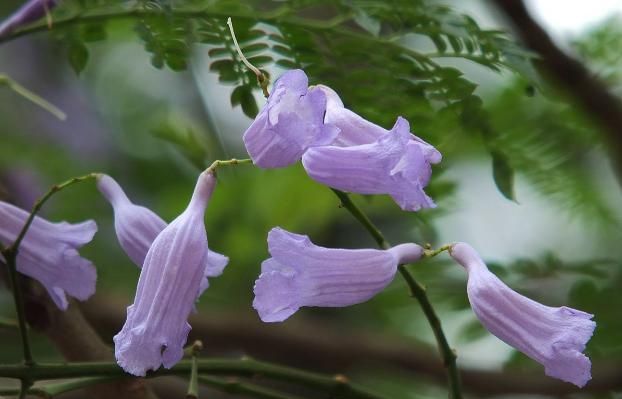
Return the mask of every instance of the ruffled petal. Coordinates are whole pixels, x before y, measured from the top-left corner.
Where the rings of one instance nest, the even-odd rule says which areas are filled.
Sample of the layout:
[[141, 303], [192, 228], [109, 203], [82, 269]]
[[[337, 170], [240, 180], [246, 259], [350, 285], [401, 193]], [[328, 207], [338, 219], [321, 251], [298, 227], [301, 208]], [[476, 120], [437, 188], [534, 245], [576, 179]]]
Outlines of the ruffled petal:
[[466, 243], [457, 243], [452, 246], [450, 253], [455, 260], [467, 269], [468, 275], [467, 293], [474, 312], [483, 325], [493, 334], [503, 341], [545, 366], [545, 374], [582, 387], [591, 379], [591, 364], [588, 358], [582, 353], [596, 326], [591, 314], [567, 307], [551, 307], [543, 305], [515, 292], [490, 272], [475, 250]]
[[245, 133], [243, 139], [247, 150], [256, 165], [263, 168], [274, 168], [283, 167], [297, 162], [307, 148], [317, 145], [324, 145], [332, 142], [337, 135], [339, 130], [333, 126], [324, 124], [324, 116], [326, 108], [326, 98], [323, 92], [318, 89], [307, 90], [308, 79], [302, 70], [290, 70], [281, 76], [277, 81], [268, 102]]
[[[91, 220], [76, 224], [71, 224], [66, 222], [52, 223], [36, 215], [21, 244], [16, 261], [17, 270], [22, 273], [40, 282], [46, 289], [53, 301], [60, 309], [65, 310], [68, 305], [66, 294], [81, 300], [86, 300], [95, 292], [96, 278], [96, 269], [92, 263], [78, 254], [77, 249], [91, 241], [97, 230], [97, 224]], [[5, 245], [10, 245], [17, 237], [28, 217], [29, 213], [8, 203], [0, 201], [0, 242]]]
[[134, 304], [128, 308], [128, 316], [122, 330], [114, 337], [115, 345], [115, 355], [119, 364], [129, 373], [142, 376], [150, 369], [156, 370], [161, 364], [170, 369], [183, 355], [183, 347], [190, 329], [187, 319], [193, 308], [205, 271], [205, 265], [208, 254], [206, 243], [207, 239], [204, 224], [204, 213], [215, 184], [214, 176], [205, 172], [200, 176], [191, 200], [186, 210], [158, 235], [147, 253], [139, 280]]
[[364, 194], [390, 194], [402, 209], [412, 211], [435, 206], [434, 202], [423, 192], [423, 187], [428, 183], [431, 173], [430, 163], [426, 158], [423, 148], [412, 139], [407, 121], [400, 117], [391, 131], [372, 143], [346, 147], [328, 146], [311, 148], [303, 155], [303, 164], [309, 176], [319, 182], [340, 190]]

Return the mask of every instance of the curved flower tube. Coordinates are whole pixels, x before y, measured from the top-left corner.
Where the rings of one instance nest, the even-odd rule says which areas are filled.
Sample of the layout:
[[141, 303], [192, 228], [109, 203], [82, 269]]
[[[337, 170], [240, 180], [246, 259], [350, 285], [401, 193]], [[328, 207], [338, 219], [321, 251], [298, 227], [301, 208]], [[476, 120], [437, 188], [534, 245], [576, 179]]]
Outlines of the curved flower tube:
[[128, 373], [139, 376], [144, 376], [148, 370], [155, 370], [162, 365], [167, 368], [171, 367], [183, 357], [183, 347], [191, 328], [187, 321], [199, 292], [205, 271], [205, 265], [208, 252], [206, 243], [207, 239], [204, 223], [204, 214], [216, 182], [214, 175], [204, 171], [199, 178], [188, 207], [156, 237], [146, 256], [141, 273], [134, 302], [127, 310], [127, 319], [121, 331], [114, 337], [116, 358], [119, 365]]
[[[167, 225], [165, 221], [148, 208], [132, 203], [118, 183], [108, 175], [102, 174], [97, 176], [97, 186], [99, 190], [112, 206], [114, 211], [115, 229], [120, 245], [136, 266], [142, 267], [148, 251], [157, 236]], [[208, 249], [208, 254], [206, 261], [204, 278], [201, 283], [201, 289], [199, 295], [208, 287], [208, 278], [220, 276], [228, 262], [228, 257]]]
[[326, 97], [323, 91], [318, 88], [308, 89], [308, 77], [303, 71], [298, 69], [285, 72], [276, 82], [265, 106], [245, 133], [243, 139], [247, 150], [252, 159], [254, 164], [262, 168], [275, 168], [284, 167], [297, 162], [308, 148], [320, 145], [326, 145], [332, 142], [340, 130], [324, 122], [324, 115], [326, 111]]
[[[80, 300], [85, 300], [95, 293], [96, 277], [96, 269], [90, 261], [80, 256], [77, 250], [84, 245], [90, 242], [97, 230], [97, 224], [91, 220], [76, 224], [71, 224], [66, 222], [52, 223], [36, 215], [20, 245], [16, 261], [17, 271], [35, 279], [43, 285], [54, 302], [60, 309], [66, 310], [68, 306], [67, 294]], [[0, 242], [6, 246], [11, 245], [17, 237], [29, 217], [29, 213], [8, 203], [0, 201]], [[1, 254], [0, 260], [5, 261]]]
[[46, 15], [52, 8], [56, 7], [60, 0], [30, 0], [25, 3], [16, 11], [1, 23], [0, 24], [0, 37], [5, 36], [17, 29], [25, 25], [36, 21]]
[[594, 315], [567, 307], [551, 307], [540, 304], [515, 292], [490, 272], [476, 251], [466, 243], [455, 243], [450, 249], [450, 255], [467, 270], [468, 276], [467, 293], [473, 310], [480, 321], [491, 333], [544, 366], [546, 375], [583, 387], [591, 378], [591, 361], [582, 353], [597, 324], [591, 320]]
[[364, 194], [389, 194], [403, 210], [416, 211], [422, 208], [436, 207], [431, 198], [427, 196], [423, 189], [429, 182], [432, 171], [430, 163], [440, 159], [440, 152], [430, 152], [427, 144], [422, 144], [411, 134], [408, 122], [399, 116], [392, 130], [379, 136], [375, 141], [365, 144], [342, 147], [335, 145], [311, 148], [304, 153], [302, 161], [307, 174], [313, 179], [321, 183], [340, 190]]
[[388, 250], [364, 249], [353, 250], [343, 249], [330, 249], [314, 245], [307, 236], [291, 233], [278, 227], [272, 229], [268, 235], [269, 250], [272, 257], [262, 263], [261, 273], [254, 286], [255, 297], [253, 304], [263, 322], [279, 322], [285, 320], [303, 306], [343, 307], [364, 302], [383, 290], [393, 279], [396, 273], [398, 264], [416, 261], [423, 255], [423, 249], [415, 244], [402, 244]]
[[[332, 146], [345, 147], [354, 146], [373, 143], [389, 133], [390, 131], [371, 122], [363, 118], [345, 107], [339, 96], [334, 90], [327, 86], [323, 85], [317, 85], [316, 87], [323, 91], [326, 97], [326, 114], [324, 119], [325, 123], [336, 126], [339, 130], [339, 134], [331, 144]], [[433, 164], [439, 163], [442, 159], [442, 155], [438, 150], [428, 143], [411, 133], [410, 139], [420, 147], [427, 162]]]

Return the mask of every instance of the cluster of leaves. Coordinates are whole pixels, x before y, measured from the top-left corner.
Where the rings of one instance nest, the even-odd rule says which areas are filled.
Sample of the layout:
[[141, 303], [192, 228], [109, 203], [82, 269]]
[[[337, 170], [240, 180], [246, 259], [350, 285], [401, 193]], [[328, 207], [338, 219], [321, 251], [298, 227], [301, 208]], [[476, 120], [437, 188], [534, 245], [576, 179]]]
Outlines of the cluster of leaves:
[[[382, 123], [394, 122], [386, 115], [389, 110], [416, 117], [419, 123], [425, 126], [419, 117], [430, 118], [430, 109], [454, 106], [470, 99], [477, 85], [464, 77], [460, 71], [439, 65], [434, 58], [448, 56], [468, 59], [495, 71], [505, 68], [526, 71], [531, 56], [519, 48], [501, 32], [481, 29], [472, 18], [422, 0], [385, 2], [345, 1], [237, 2], [225, 0], [210, 2], [209, 7], [197, 0], [171, 2], [139, 0], [130, 10], [126, 5], [114, 5], [110, 2], [78, 0], [65, 3], [72, 12], [68, 18], [80, 19], [80, 26], [100, 32], [105, 21], [118, 15], [133, 16], [136, 31], [152, 56], [152, 64], [158, 68], [168, 67], [174, 70], [187, 69], [190, 45], [203, 42], [210, 46], [211, 68], [219, 73], [222, 81], [242, 88], [233, 92], [232, 103], [242, 105], [248, 115], [253, 114], [250, 92], [256, 85], [252, 76], [240, 66], [225, 25], [225, 16], [232, 15], [242, 48], [259, 67], [275, 63], [283, 67], [304, 67], [313, 79], [337, 86], [350, 101], [362, 104], [364, 99], [379, 99], [392, 91], [391, 98], [368, 102], [374, 105], [360, 111], [375, 117]], [[77, 71], [83, 69], [87, 57], [83, 43], [87, 38], [67, 34], [71, 63]], [[437, 50], [427, 55], [414, 50], [411, 35], [427, 37]], [[415, 106], [404, 106], [403, 96], [411, 97]], [[253, 28], [260, 22], [266, 25], [266, 29]], [[404, 85], [395, 85], [395, 79], [403, 80]], [[348, 76], [348, 86], [344, 85], [344, 76]]]
[[[578, 146], [585, 144], [584, 123], [577, 123], [570, 110], [568, 121], [548, 117], [557, 110], [528, 105], [530, 98], [509, 107], [520, 112], [536, 112], [539, 116], [523, 115], [537, 127], [525, 136], [525, 130], [498, 118], [493, 122], [492, 114], [507, 115], [502, 109], [486, 111], [476, 91], [477, 83], [470, 80], [458, 69], [441, 64], [438, 59], [447, 57], [465, 59], [495, 72], [506, 70], [518, 72], [529, 88], [537, 81], [531, 62], [532, 56], [500, 31], [482, 29], [471, 17], [424, 0], [379, 2], [354, 0], [269, 2], [216, 0], [207, 4], [201, 0], [141, 0], [124, 6], [108, 0], [78, 0], [66, 3], [58, 12], [60, 25], [66, 20], [65, 28], [58, 30], [68, 49], [69, 61], [77, 73], [84, 69], [88, 60], [88, 48], [85, 43], [105, 38], [105, 23], [119, 16], [130, 22], [149, 53], [154, 67], [180, 71], [188, 68], [193, 43], [208, 46], [210, 70], [218, 73], [221, 82], [235, 86], [230, 99], [233, 106], [240, 106], [246, 115], [253, 118], [259, 110], [254, 95], [259, 88], [255, 76], [241, 64], [226, 25], [226, 17], [232, 15], [241, 49], [253, 64], [261, 68], [304, 68], [314, 83], [323, 83], [335, 88], [347, 104], [356, 104], [355, 111], [381, 125], [390, 127], [398, 114], [415, 123], [417, 135], [433, 140], [442, 150], [452, 132], [478, 134], [491, 156], [494, 180], [503, 195], [514, 201], [514, 174], [523, 173], [543, 193], [557, 197], [574, 207], [586, 203], [597, 204], [591, 209], [602, 215], [606, 213], [582, 168], [585, 157], [578, 164], [572, 154], [580, 155]], [[587, 43], [578, 47], [586, 54], [607, 52]], [[612, 36], [609, 29], [596, 32], [594, 43], [601, 43], [600, 36]], [[581, 138], [570, 145], [564, 135]], [[446, 132], [439, 140], [438, 131]], [[547, 134], [553, 128], [556, 135]]]

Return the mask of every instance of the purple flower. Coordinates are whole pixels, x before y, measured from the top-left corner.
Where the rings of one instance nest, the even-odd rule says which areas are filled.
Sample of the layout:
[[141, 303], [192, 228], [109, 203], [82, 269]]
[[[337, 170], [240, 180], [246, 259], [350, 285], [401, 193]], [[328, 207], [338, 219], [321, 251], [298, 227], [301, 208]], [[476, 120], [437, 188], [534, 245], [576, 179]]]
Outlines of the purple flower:
[[[85, 300], [95, 293], [96, 275], [96, 270], [92, 263], [79, 255], [77, 249], [91, 241], [97, 230], [97, 224], [91, 220], [76, 224], [71, 224], [66, 222], [52, 223], [40, 217], [36, 216], [19, 247], [16, 263], [18, 271], [40, 282], [45, 288], [56, 305], [63, 310], [68, 308], [67, 294], [80, 300]], [[0, 242], [5, 246], [11, 245], [17, 237], [27, 220], [29, 213], [8, 203], [0, 201]], [[0, 254], [0, 261], [4, 259]]]
[[593, 315], [585, 312], [567, 307], [548, 307], [523, 296], [511, 289], [490, 272], [480, 257], [471, 246], [464, 243], [457, 243], [451, 247], [450, 254], [460, 264], [465, 267], [468, 273], [467, 293], [474, 312], [483, 325], [494, 335], [538, 362], [544, 365], [546, 375], [566, 381], [582, 387], [591, 379], [591, 364], [589, 358], [582, 353], [596, 326], [595, 322], [591, 321]]
[[277, 80], [265, 106], [245, 133], [243, 139], [247, 150], [256, 165], [262, 168], [274, 168], [283, 167], [297, 162], [308, 148], [331, 143], [337, 135], [340, 130], [324, 122], [324, 115], [326, 111], [326, 96], [320, 88], [309, 89], [307, 75], [301, 70], [290, 70], [285, 73]]
[[[380, 133], [380, 128], [366, 121], [344, 108], [340, 111], [333, 111], [332, 121], [337, 123], [341, 130], [340, 136], [335, 145], [311, 148], [305, 152], [302, 161], [309, 176], [318, 182], [340, 190], [364, 194], [389, 194], [403, 210], [416, 211], [422, 208], [436, 207], [431, 198], [427, 196], [423, 189], [429, 182], [432, 171], [430, 163], [440, 162], [441, 156], [434, 148], [411, 135], [408, 122], [399, 116], [391, 131]], [[341, 147], [338, 142], [342, 144], [351, 144], [358, 138], [362, 141], [374, 140], [367, 143]]]
[[285, 320], [303, 306], [342, 307], [364, 302], [382, 290], [393, 280], [399, 263], [406, 263], [418, 260], [423, 255], [423, 249], [415, 244], [402, 244], [388, 250], [365, 249], [355, 250], [325, 248], [314, 245], [307, 236], [290, 233], [280, 228], [273, 228], [268, 235], [269, 252], [273, 256], [262, 263], [261, 273], [254, 286], [255, 297], [253, 304], [263, 322], [277, 322]]
[[15, 12], [6, 19], [0, 24], [0, 37], [2, 37], [25, 25], [36, 21], [44, 16], [59, 3], [59, 0], [30, 0], [25, 3]]
[[[115, 217], [115, 229], [120, 245], [133, 262], [141, 269], [148, 251], [157, 236], [166, 226], [166, 222], [148, 208], [133, 204], [116, 181], [108, 175], [102, 174], [97, 177], [97, 187], [105, 198], [109, 201], [113, 208]], [[208, 250], [206, 261], [204, 278], [201, 283], [201, 289], [199, 295], [208, 287], [208, 277], [215, 277], [220, 275], [228, 262], [227, 256]]]
[[154, 370], [162, 366], [170, 368], [182, 358], [184, 345], [191, 328], [187, 321], [202, 284], [206, 260], [208, 256], [207, 239], [204, 223], [204, 213], [216, 183], [215, 177], [211, 173], [203, 172], [200, 176], [187, 209], [172, 222], [156, 237], [147, 254], [141, 272], [133, 305], [128, 307], [126, 321], [121, 331], [114, 337], [116, 358], [118, 363], [126, 372], [143, 377], [147, 370]]

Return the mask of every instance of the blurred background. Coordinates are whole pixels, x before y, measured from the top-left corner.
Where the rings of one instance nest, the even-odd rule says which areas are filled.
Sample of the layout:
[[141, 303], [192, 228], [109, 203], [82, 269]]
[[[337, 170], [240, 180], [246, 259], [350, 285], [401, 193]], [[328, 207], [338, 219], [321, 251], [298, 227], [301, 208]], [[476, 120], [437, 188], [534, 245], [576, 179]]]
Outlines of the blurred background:
[[[302, 66], [313, 84], [324, 83], [337, 90], [348, 108], [389, 129], [399, 114], [409, 119], [413, 132], [438, 148], [443, 156], [426, 191], [439, 207], [414, 213], [402, 212], [388, 196], [351, 196], [393, 243], [414, 242], [436, 246], [456, 241], [467, 241], [480, 252], [493, 271], [515, 290], [549, 306], [570, 306], [595, 314], [598, 326], [586, 352], [593, 361], [593, 380], [582, 390], [544, 376], [542, 367], [489, 334], [477, 321], [466, 298], [466, 274], [444, 254], [411, 267], [416, 276], [425, 286], [457, 355], [466, 397], [540, 398], [559, 397], [614, 399], [622, 397], [621, 238], [622, 126], [598, 110], [609, 109], [614, 116], [622, 81], [622, 1], [594, 0], [590, 2], [530, 0], [525, 5], [534, 20], [525, 20], [505, 1], [338, 1], [154, 1], [64, 0], [52, 13], [52, 30], [42, 20], [0, 40], [0, 71], [57, 106], [68, 115], [64, 121], [0, 85], [0, 196], [26, 209], [53, 184], [97, 170], [115, 177], [132, 199], [170, 221], [185, 208], [199, 171], [216, 159], [247, 158], [241, 137], [265, 102], [254, 78], [238, 61], [225, 27], [226, 16], [231, 16], [245, 54], [275, 80], [286, 69]], [[263, 170], [248, 166], [223, 169], [205, 220], [211, 248], [230, 257], [229, 266], [201, 298], [189, 340], [202, 339], [206, 356], [251, 357], [326, 373], [341, 373], [392, 398], [446, 398], [445, 374], [427, 321], [400, 277], [368, 303], [341, 309], [304, 308], [282, 324], [262, 324], [251, 306], [253, 284], [267, 253], [266, 234], [274, 225], [308, 236], [319, 246], [351, 248], [374, 247], [374, 242], [327, 188], [310, 180], [300, 164], [285, 169]], [[87, 302], [75, 305], [108, 345], [123, 323], [126, 306], [132, 302], [139, 271], [117, 244], [111, 208], [91, 183], [82, 183], [55, 196], [42, 211], [51, 221], [95, 219], [100, 227], [95, 239], [80, 252], [98, 266], [97, 294]], [[36, 360], [82, 360], [63, 344], [61, 327], [35, 313], [33, 336]], [[21, 354], [17, 330], [0, 326], [0, 363], [19, 362]], [[150, 382], [161, 397], [183, 397], [186, 381], [169, 377]], [[14, 320], [12, 293], [0, 289], [0, 316]], [[0, 4], [0, 17], [9, 16], [22, 1], [6, 0]], [[537, 27], [549, 33], [552, 47], [538, 48]], [[238, 397], [209, 390], [207, 398]], [[300, 394], [320, 399], [319, 394], [302, 390]], [[589, 91], [584, 79], [603, 91]], [[134, 8], [146, 12], [129, 15]]]

